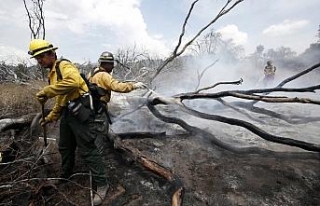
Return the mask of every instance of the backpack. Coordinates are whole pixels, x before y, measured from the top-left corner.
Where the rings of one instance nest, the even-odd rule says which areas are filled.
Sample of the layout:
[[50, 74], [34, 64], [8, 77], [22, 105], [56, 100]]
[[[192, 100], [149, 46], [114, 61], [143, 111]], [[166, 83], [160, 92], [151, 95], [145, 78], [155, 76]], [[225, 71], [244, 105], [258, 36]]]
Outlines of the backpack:
[[[102, 97], [106, 95], [107, 93], [107, 91], [103, 88], [100, 87], [95, 83], [90, 82], [83, 73], [80, 73], [81, 76], [85, 82], [89, 90], [90, 95], [91, 95], [93, 100], [93, 104], [94, 110], [96, 114], [103, 112], [105, 112], [107, 116], [109, 122], [111, 125], [111, 120], [109, 115], [107, 111], [106, 110], [105, 106], [100, 99]], [[60, 66], [61, 61], [65, 61], [72, 62], [67, 59], [61, 59], [56, 62], [56, 67], [55, 65], [57, 76], [57, 80], [61, 80], [63, 79], [60, 68], [59, 66]], [[98, 71], [94, 73], [93, 72], [92, 76], [99, 72], [103, 72], [102, 71]]]

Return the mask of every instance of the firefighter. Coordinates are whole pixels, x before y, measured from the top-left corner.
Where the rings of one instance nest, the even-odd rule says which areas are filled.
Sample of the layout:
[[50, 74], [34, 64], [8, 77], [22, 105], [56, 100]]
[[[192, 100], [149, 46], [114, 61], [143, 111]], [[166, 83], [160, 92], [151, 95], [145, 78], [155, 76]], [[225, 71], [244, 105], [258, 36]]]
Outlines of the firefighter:
[[266, 62], [268, 63], [267, 64], [264, 69], [264, 74], [265, 76], [263, 80], [264, 86], [266, 87], [270, 85], [272, 85], [272, 84], [274, 80], [276, 68], [273, 64], [274, 63], [270, 60]]
[[[105, 167], [101, 157], [95, 144], [97, 123], [96, 125], [94, 113], [83, 105], [79, 99], [87, 97], [88, 88], [85, 82], [81, 77], [78, 69], [71, 62], [63, 61], [59, 64], [59, 68], [62, 78], [58, 80], [58, 75], [56, 71], [56, 65], [58, 61], [56, 53], [57, 48], [47, 41], [40, 39], [34, 39], [30, 42], [28, 54], [38, 62], [42, 69], [49, 69], [48, 79], [50, 84], [36, 94], [36, 98], [42, 105], [50, 98], [55, 98], [55, 103], [50, 113], [43, 119], [39, 122], [43, 126], [51, 122], [57, 121], [61, 116], [60, 123], [60, 131], [59, 150], [62, 161], [62, 167], [61, 178], [68, 179], [73, 173], [73, 169], [75, 162], [75, 151], [77, 147], [80, 155], [88, 166], [92, 173], [93, 181], [97, 187], [94, 199], [94, 205], [99, 205], [105, 197], [109, 187], [105, 174]], [[78, 111], [75, 112], [74, 104]]]
[[[107, 138], [109, 130], [109, 123], [111, 123], [111, 119], [108, 115], [108, 109], [107, 104], [110, 100], [112, 91], [123, 93], [127, 93], [133, 90], [146, 88], [145, 84], [141, 82], [132, 83], [130, 82], [121, 82], [113, 78], [111, 74], [113, 70], [115, 63], [114, 55], [110, 52], [106, 51], [100, 54], [98, 61], [98, 67], [93, 69], [88, 78], [90, 82], [95, 83], [104, 90], [105, 94], [100, 99], [103, 105], [102, 113], [106, 113], [109, 121], [105, 121], [106, 123], [105, 128], [102, 130], [105, 131], [99, 134], [101, 134], [96, 140], [96, 144], [101, 154], [103, 153], [105, 147], [108, 142]], [[97, 114], [98, 116], [101, 114]]]

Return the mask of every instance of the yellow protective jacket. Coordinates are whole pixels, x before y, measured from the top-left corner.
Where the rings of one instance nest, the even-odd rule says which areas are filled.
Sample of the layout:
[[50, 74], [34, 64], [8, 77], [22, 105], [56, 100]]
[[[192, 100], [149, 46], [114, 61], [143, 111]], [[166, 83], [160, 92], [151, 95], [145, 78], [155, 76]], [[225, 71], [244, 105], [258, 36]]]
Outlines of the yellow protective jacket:
[[59, 66], [62, 76], [62, 80], [58, 79], [56, 69], [57, 60], [54, 64], [50, 71], [48, 75], [49, 85], [45, 87], [40, 92], [44, 94], [49, 98], [55, 97], [55, 103], [53, 108], [46, 118], [52, 121], [58, 120], [61, 114], [62, 107], [65, 107], [68, 101], [77, 99], [81, 95], [88, 92], [88, 88], [85, 82], [82, 77], [81, 77], [77, 67], [74, 66], [71, 62], [65, 61], [61, 61]]
[[99, 72], [96, 71], [100, 70], [98, 69], [103, 70], [102, 68], [96, 68], [93, 73], [94, 75], [90, 77], [89, 75], [89, 81], [93, 83], [95, 83], [100, 87], [106, 90], [108, 94], [102, 97], [101, 96], [101, 101], [105, 102], [106, 103], [110, 101], [111, 95], [111, 91], [113, 91], [121, 93], [126, 93], [131, 91], [134, 90], [134, 86], [133, 83], [129, 83], [121, 82], [115, 79], [108, 73], [103, 71]]
[[275, 75], [276, 67], [272, 65], [268, 66], [265, 66], [264, 71], [264, 73], [266, 76]]

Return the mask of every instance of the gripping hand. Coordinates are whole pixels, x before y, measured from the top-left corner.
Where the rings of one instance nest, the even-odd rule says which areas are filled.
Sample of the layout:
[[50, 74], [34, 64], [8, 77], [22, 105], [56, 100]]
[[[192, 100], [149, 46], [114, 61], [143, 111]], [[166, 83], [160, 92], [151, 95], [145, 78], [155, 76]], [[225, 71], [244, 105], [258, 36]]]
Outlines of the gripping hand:
[[138, 83], [134, 83], [134, 89], [144, 89], [148, 87], [144, 84], [145, 83], [140, 82], [136, 82]]
[[36, 94], [36, 98], [40, 104], [45, 104], [45, 103], [48, 99], [48, 97], [41, 91]]
[[39, 122], [39, 123], [42, 127], [46, 125], [47, 124], [52, 122], [52, 120], [47, 117], [43, 118], [41, 118]]

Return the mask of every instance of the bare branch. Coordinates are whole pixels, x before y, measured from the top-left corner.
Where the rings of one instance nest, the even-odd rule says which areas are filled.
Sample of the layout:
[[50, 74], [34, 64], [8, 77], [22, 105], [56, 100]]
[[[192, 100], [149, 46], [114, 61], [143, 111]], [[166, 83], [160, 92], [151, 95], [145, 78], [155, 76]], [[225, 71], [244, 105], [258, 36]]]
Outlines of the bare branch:
[[202, 88], [194, 92], [196, 93], [200, 93], [201, 91], [208, 90], [214, 88], [219, 85], [227, 84], [231, 84], [238, 85], [242, 84], [243, 80], [244, 79], [239, 79], [241, 80], [230, 82], [219, 82], [211, 86]]
[[[198, 82], [196, 87], [196, 91], [198, 90], [201, 80], [206, 71], [211, 67], [217, 63], [219, 59], [216, 60], [211, 64], [206, 67], [200, 74], [198, 70], [197, 69], [198, 77]], [[200, 92], [199, 91], [197, 92], [196, 93]]]
[[24, 6], [27, 13], [28, 19], [29, 24], [28, 24], [31, 34], [31, 38], [34, 39], [39, 38], [39, 37], [42, 31], [42, 39], [46, 38], [45, 37], [45, 27], [44, 16], [43, 5], [45, 0], [31, 0], [33, 7], [32, 15], [27, 5], [26, 0], [23, 0]]
[[187, 15], [184, 22], [182, 27], [182, 31], [179, 37], [178, 43], [173, 52], [173, 55], [176, 55], [179, 48], [182, 42], [182, 39], [185, 33], [185, 28], [186, 26], [192, 11], [195, 5], [199, 0], [195, 0], [197, 1], [194, 1], [191, 5]]
[[228, 9], [226, 9], [228, 5], [232, 2], [232, 0], [228, 0], [225, 5], [215, 17], [213, 20], [212, 20], [199, 31], [198, 32], [195, 36], [184, 45], [180, 51], [178, 51], [178, 50], [181, 45], [181, 40], [184, 35], [185, 30], [185, 26], [194, 7], [194, 5], [199, 1], [197, 0], [192, 3], [187, 16], [183, 25], [182, 32], [180, 35], [178, 43], [170, 57], [167, 58], [163, 63], [163, 64], [158, 67], [157, 70], [153, 76], [152, 75], [151, 81], [156, 78], [166, 65], [172, 61], [177, 57], [184, 53], [187, 48], [194, 42], [194, 40], [198, 38], [202, 33], [204, 31], [214, 23], [221, 17], [233, 9], [233, 8], [244, 0], [238, 0], [231, 5]]
[[26, 11], [28, 16], [29, 24], [28, 23], [29, 27], [29, 28], [31, 32], [31, 38], [36, 38], [36, 34], [34, 32], [32, 25], [32, 17], [26, 4], [26, 0], [23, 0]]

